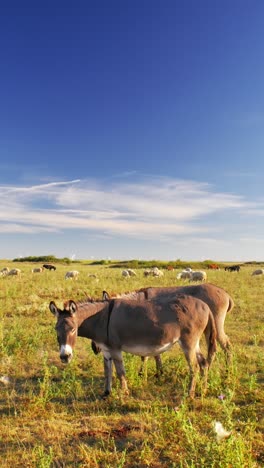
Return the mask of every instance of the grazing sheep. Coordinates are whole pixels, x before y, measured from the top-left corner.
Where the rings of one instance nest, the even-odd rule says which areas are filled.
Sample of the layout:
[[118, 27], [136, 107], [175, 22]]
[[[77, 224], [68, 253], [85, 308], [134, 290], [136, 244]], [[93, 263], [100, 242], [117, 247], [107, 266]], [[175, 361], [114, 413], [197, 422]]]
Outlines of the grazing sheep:
[[7, 276], [12, 276], [16, 275], [18, 276], [21, 274], [21, 270], [16, 268], [12, 269], [7, 273]]
[[179, 279], [191, 279], [192, 273], [191, 271], [183, 270], [183, 271], [177, 274], [176, 278]]
[[191, 271], [191, 276], [190, 281], [206, 281], [207, 277], [207, 276], [206, 272], [202, 271], [193, 271], [192, 273]]
[[37, 267], [32, 269], [32, 273], [40, 273], [44, 270], [43, 269], [42, 267]]
[[73, 270], [74, 271], [70, 271], [66, 272], [65, 277], [65, 279], [73, 279], [77, 280], [79, 273], [79, 271]]
[[128, 270], [123, 270], [122, 272], [122, 276], [127, 278], [128, 277], [130, 276]]
[[144, 275], [145, 277], [149, 276], [153, 276], [158, 277], [164, 276], [164, 275], [163, 271], [159, 270], [160, 269], [156, 267], [152, 267], [154, 268], [144, 270]]
[[159, 268], [155, 267], [152, 269], [152, 272], [153, 276], [158, 277], [164, 276], [163, 270], [162, 272]]
[[9, 268], [7, 267], [5, 267], [1, 269], [0, 273], [2, 273], [1, 276], [4, 276], [8, 274], [9, 270]]
[[136, 272], [132, 269], [128, 268], [127, 270], [129, 274], [129, 276], [136, 276]]
[[146, 277], [151, 275], [151, 270], [149, 269], [145, 269], [144, 272], [144, 276]]
[[259, 275], [260, 275], [264, 274], [264, 270], [262, 269], [259, 269], [255, 270], [252, 274], [252, 276]]

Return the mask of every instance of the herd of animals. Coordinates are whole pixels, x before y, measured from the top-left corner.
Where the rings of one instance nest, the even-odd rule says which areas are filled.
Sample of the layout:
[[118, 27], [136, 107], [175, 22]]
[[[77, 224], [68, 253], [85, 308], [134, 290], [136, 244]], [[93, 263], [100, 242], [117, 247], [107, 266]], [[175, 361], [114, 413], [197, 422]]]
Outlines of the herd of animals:
[[[149, 356], [153, 356], [156, 361], [157, 374], [162, 373], [162, 363], [160, 355], [169, 349], [177, 342], [181, 347], [189, 367], [190, 380], [188, 393], [192, 399], [195, 395], [195, 389], [198, 370], [203, 375], [206, 389], [208, 371], [213, 361], [216, 351], [217, 341], [225, 353], [228, 362], [231, 355], [231, 346], [230, 341], [224, 330], [224, 324], [227, 313], [231, 311], [234, 306], [234, 302], [230, 295], [223, 289], [210, 283], [205, 283], [206, 277], [205, 272], [193, 272], [190, 268], [183, 271], [177, 278], [188, 278], [194, 281], [202, 281], [202, 284], [170, 287], [154, 287], [142, 288], [112, 297], [104, 290], [100, 300], [88, 299], [76, 302], [72, 300], [66, 301], [62, 310], [52, 300], [49, 305], [50, 312], [57, 318], [56, 329], [61, 362], [68, 363], [72, 358], [77, 336], [85, 337], [91, 340], [92, 348], [96, 354], [101, 351], [103, 355], [105, 384], [103, 397], [107, 397], [111, 393], [112, 383], [112, 369], [113, 363], [123, 391], [128, 393], [128, 389], [122, 353], [123, 351], [142, 357], [142, 366]], [[32, 273], [40, 273], [43, 269], [56, 270], [55, 265], [45, 264], [41, 267], [32, 269]], [[205, 336], [207, 355], [203, 355], [200, 346], [200, 339]], [[1, 270], [2, 275], [13, 275], [18, 274], [13, 272], [19, 269], [10, 269], [6, 267]], [[70, 271], [65, 274], [65, 279], [78, 277], [79, 271]], [[157, 269], [149, 269], [145, 275], [151, 274], [158, 276]], [[252, 275], [264, 274], [264, 270], [260, 269], [254, 271]], [[128, 276], [136, 274], [132, 269]], [[232, 269], [231, 271], [239, 271], [239, 269]], [[183, 276], [187, 272], [190, 276]]]
[[[191, 281], [207, 281], [207, 273], [204, 271], [194, 271], [190, 268], [185, 268], [183, 271], [177, 274], [177, 279], [188, 279]], [[10, 269], [7, 267], [5, 267], [0, 270], [0, 276], [18, 276], [22, 273], [21, 269], [16, 268]], [[164, 272], [156, 267], [152, 267], [154, 268], [144, 269], [144, 275], [145, 277], [149, 276], [160, 277], [164, 276]], [[52, 264], [43, 264], [43, 267], [36, 267], [32, 269], [32, 273], [40, 273], [45, 270], [56, 271], [56, 266]], [[77, 279], [79, 275], [79, 271], [75, 270], [70, 270], [65, 273], [65, 279]], [[122, 270], [121, 275], [127, 278], [132, 276], [136, 276], [135, 270], [129, 268], [125, 270]], [[240, 265], [233, 265], [224, 267], [225, 271], [234, 271], [239, 272], [241, 268]], [[264, 269], [257, 269], [252, 272], [252, 276], [264, 274]], [[209, 269], [220, 270], [220, 266], [213, 264], [208, 266]], [[97, 277], [93, 274], [89, 274], [90, 277]]]

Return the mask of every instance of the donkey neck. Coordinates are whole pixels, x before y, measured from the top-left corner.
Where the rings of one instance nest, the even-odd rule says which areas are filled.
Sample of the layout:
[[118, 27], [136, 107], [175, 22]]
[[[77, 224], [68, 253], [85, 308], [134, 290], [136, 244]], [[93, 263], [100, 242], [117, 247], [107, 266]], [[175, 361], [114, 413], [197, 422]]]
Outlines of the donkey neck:
[[95, 341], [99, 335], [100, 339], [107, 337], [108, 305], [110, 304], [106, 301], [102, 301], [104, 302], [82, 303], [78, 305], [77, 319], [78, 325], [78, 336], [86, 337]]

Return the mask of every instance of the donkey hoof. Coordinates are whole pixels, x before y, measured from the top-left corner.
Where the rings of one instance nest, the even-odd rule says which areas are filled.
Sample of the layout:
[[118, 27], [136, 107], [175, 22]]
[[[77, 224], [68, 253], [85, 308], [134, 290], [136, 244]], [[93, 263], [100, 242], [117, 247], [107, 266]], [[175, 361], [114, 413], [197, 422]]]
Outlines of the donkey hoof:
[[101, 397], [103, 399], [107, 399], [108, 396], [109, 398], [110, 392], [111, 391], [106, 390]]

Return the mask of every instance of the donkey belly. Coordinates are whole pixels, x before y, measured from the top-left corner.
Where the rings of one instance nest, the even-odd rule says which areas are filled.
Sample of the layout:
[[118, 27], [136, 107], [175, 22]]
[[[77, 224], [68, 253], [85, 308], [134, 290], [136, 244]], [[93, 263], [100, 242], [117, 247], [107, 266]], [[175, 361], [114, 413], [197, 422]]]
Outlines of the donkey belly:
[[175, 340], [175, 341], [167, 343], [165, 343], [161, 345], [145, 345], [135, 344], [137, 345], [129, 344], [125, 345], [124, 343], [122, 346], [122, 351], [141, 356], [153, 356], [158, 355], [168, 350], [175, 344], [177, 340]]

